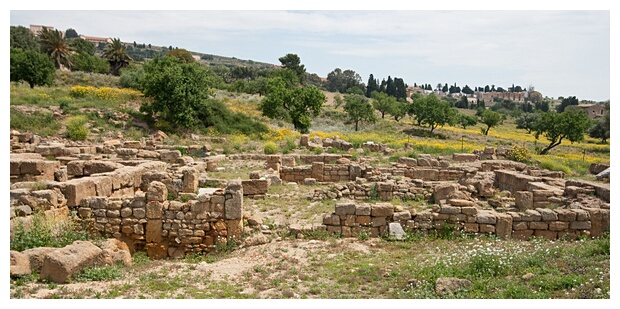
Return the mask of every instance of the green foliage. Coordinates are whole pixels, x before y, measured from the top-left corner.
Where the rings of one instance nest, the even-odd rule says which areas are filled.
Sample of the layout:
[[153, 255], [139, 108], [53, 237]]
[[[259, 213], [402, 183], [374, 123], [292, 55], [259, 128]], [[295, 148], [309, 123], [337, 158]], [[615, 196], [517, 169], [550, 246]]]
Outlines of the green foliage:
[[518, 129], [524, 129], [528, 132], [526, 133], [531, 133], [534, 128], [535, 124], [541, 119], [540, 113], [525, 113], [518, 117], [515, 122], [517, 130]]
[[564, 138], [572, 142], [578, 142], [584, 140], [584, 134], [592, 124], [585, 111], [578, 109], [566, 109], [563, 113], [548, 112], [544, 113], [539, 121], [535, 124], [535, 136], [537, 140], [541, 134], [551, 143], [549, 145], [540, 151], [540, 154], [547, 154], [549, 150], [561, 144]]
[[264, 153], [267, 154], [273, 154], [277, 153], [278, 148], [274, 141], [268, 141], [263, 144]]
[[478, 121], [476, 117], [461, 113], [457, 114], [456, 122], [464, 129], [465, 129], [469, 126], [473, 126], [477, 124]]
[[84, 140], [87, 138], [89, 131], [87, 127], [85, 126], [88, 120], [87, 116], [80, 115], [76, 116], [69, 117], [66, 121], [66, 134], [69, 139], [76, 140]]
[[176, 49], [171, 50], [164, 55], [169, 56], [177, 58], [183, 63], [190, 63], [195, 61], [191, 53], [185, 49], [184, 49], [174, 48]]
[[56, 134], [60, 129], [60, 125], [56, 120], [52, 112], [45, 112], [35, 111], [31, 114], [27, 114], [12, 107], [10, 109], [10, 128], [22, 131], [27, 131], [42, 136], [51, 136]]
[[598, 119], [595, 123], [593, 127], [591, 127], [588, 133], [589, 137], [601, 139], [601, 143], [606, 143], [608, 138], [610, 138], [610, 113], [608, 109], [603, 117]]
[[557, 112], [560, 113], [564, 112], [567, 107], [571, 106], [575, 106], [579, 104], [579, 100], [574, 96], [570, 96], [566, 98], [564, 98], [562, 99], [561, 104], [556, 107]]
[[25, 50], [39, 51], [40, 47], [35, 37], [29, 29], [23, 26], [10, 26], [10, 47]]
[[306, 87], [291, 86], [287, 80], [281, 77], [269, 78], [267, 96], [263, 99], [259, 105], [259, 110], [261, 110], [264, 116], [275, 119], [279, 119], [292, 122], [296, 130], [302, 133], [308, 133], [311, 123], [311, 116], [318, 116], [326, 99], [325, 95], [317, 88], [312, 86]]
[[116, 265], [98, 266], [86, 268], [79, 273], [75, 275], [73, 279], [77, 282], [98, 281], [108, 281], [117, 279], [122, 278], [122, 274], [123, 270], [121, 265]]
[[385, 94], [387, 93], [374, 91], [371, 95], [373, 107], [381, 113], [381, 118], [384, 119], [385, 113], [390, 113], [390, 111], [396, 112], [396, 106], [397, 102], [395, 97]]
[[94, 56], [96, 51], [96, 47], [94, 43], [81, 38], [76, 38], [72, 40], [71, 40], [69, 44], [70, 46], [76, 53], [85, 55]]
[[481, 115], [481, 122], [487, 126], [487, 128], [482, 130], [483, 135], [488, 135], [489, 130], [493, 127], [497, 126], [502, 123], [503, 119], [504, 121], [504, 116], [498, 113], [491, 110], [484, 110]]
[[278, 59], [281, 63], [284, 68], [293, 71], [297, 77], [299, 82], [303, 84], [306, 71], [305, 66], [302, 64], [299, 55], [289, 53], [284, 56]]
[[33, 50], [28, 50], [24, 51], [20, 49], [10, 48], [10, 80], [15, 82], [24, 81], [29, 84], [30, 88], [34, 88], [35, 84], [36, 86], [53, 85], [55, 68], [53, 61], [45, 55]]
[[198, 63], [183, 63], [175, 57], [158, 57], [144, 64], [142, 68], [144, 72], [139, 82], [145, 96], [153, 99], [152, 104], [145, 104], [140, 107], [140, 111], [145, 112], [151, 116], [155, 116], [170, 123], [176, 127], [180, 126], [190, 128], [195, 127], [201, 120], [198, 116], [200, 110], [205, 108], [206, 99], [211, 96], [206, 69]]
[[79, 226], [74, 221], [69, 218], [48, 218], [42, 213], [35, 213], [31, 222], [26, 226], [23, 222], [19, 222], [10, 241], [10, 250], [21, 251], [33, 248], [42, 247], [63, 247], [72, 243], [77, 240], [91, 240], [96, 238]]
[[344, 110], [348, 113], [349, 119], [355, 123], [355, 131], [358, 131], [359, 123], [360, 121], [364, 121], [372, 123], [376, 122], [376, 119], [372, 105], [366, 97], [362, 95], [348, 94], [344, 96], [345, 103]]
[[103, 58], [107, 59], [110, 65], [110, 71], [112, 74], [117, 76], [120, 75], [120, 69], [128, 66], [132, 60], [130, 56], [127, 53], [126, 48], [119, 38], [113, 38], [111, 42], [106, 45], [102, 54]]
[[530, 154], [528, 149], [524, 146], [515, 145], [514, 147], [507, 152], [507, 159], [519, 162], [525, 163], [529, 162], [530, 158]]
[[140, 80], [140, 78], [144, 75], [144, 71], [142, 66], [135, 66], [132, 64], [126, 68], [121, 71], [119, 81], [120, 86], [124, 88], [130, 88], [138, 90], [142, 90], [142, 86]]
[[62, 33], [58, 30], [51, 30], [47, 28], [43, 28], [43, 29], [39, 35], [39, 43], [43, 52], [50, 56], [54, 63], [57, 69], [61, 68], [63, 66], [71, 68], [72, 64], [70, 58], [71, 53], [71, 49], [69, 45], [65, 39]]
[[356, 88], [360, 90], [364, 96], [364, 91], [360, 88], [362, 82], [360, 75], [353, 70], [349, 69], [343, 71], [339, 68], [335, 68], [332, 72], [328, 73], [327, 78], [326, 87], [328, 91], [333, 92], [346, 93], [348, 89], [352, 88]]
[[104, 74], [109, 72], [110, 68], [107, 60], [96, 56], [93, 56], [86, 54], [79, 53], [71, 55], [71, 60], [73, 64], [71, 70], [76, 71], [80, 71]]
[[454, 124], [456, 120], [456, 116], [457, 112], [456, 109], [452, 108], [448, 102], [439, 99], [433, 94], [416, 99], [410, 107], [409, 113], [414, 115], [419, 125], [427, 125], [431, 128], [430, 132], [433, 132], [435, 128], [440, 127], [446, 124]]

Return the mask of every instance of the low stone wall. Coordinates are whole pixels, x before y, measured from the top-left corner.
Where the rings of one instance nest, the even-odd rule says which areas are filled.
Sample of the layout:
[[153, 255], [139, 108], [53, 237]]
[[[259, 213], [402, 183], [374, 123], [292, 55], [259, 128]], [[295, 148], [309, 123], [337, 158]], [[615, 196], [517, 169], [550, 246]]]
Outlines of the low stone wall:
[[47, 160], [38, 154], [28, 153], [21, 154], [10, 154], [10, 182], [13, 183], [31, 181], [55, 181], [55, 174], [60, 168], [60, 163], [57, 161], [51, 161]]
[[234, 240], [240, 240], [243, 227], [242, 215], [243, 211], [243, 187], [240, 181], [232, 181], [223, 189], [217, 189], [211, 194], [201, 194], [196, 199], [185, 202], [167, 201], [168, 192], [166, 185], [156, 180], [148, 184], [147, 191], [128, 198], [101, 197], [93, 196], [82, 199], [77, 209], [78, 217], [92, 226], [94, 230], [123, 240], [138, 250], [144, 249], [151, 258], [182, 257], [189, 252], [207, 252], [213, 250], [216, 244]]
[[326, 164], [323, 162], [314, 162], [312, 165], [288, 167], [281, 167], [280, 172], [280, 177], [283, 181], [292, 182], [303, 183], [305, 179], [311, 178], [321, 182], [336, 182], [354, 180], [362, 176], [362, 170], [360, 166], [354, 163], [344, 164]]
[[366, 203], [344, 202], [336, 204], [334, 213], [323, 214], [323, 223], [327, 231], [334, 233], [340, 233], [346, 237], [356, 237], [365, 232], [374, 237], [386, 234], [389, 223], [394, 222], [400, 223], [407, 230], [413, 232], [418, 231], [427, 232], [442, 229], [446, 226], [452, 227], [456, 233], [477, 233], [494, 234], [502, 238], [528, 239], [532, 236], [545, 238], [553, 240], [566, 237], [574, 240], [581, 235], [588, 235], [596, 238], [608, 230], [610, 225], [610, 214], [609, 209], [586, 208], [582, 209], [557, 209], [553, 210], [543, 208], [531, 209], [524, 212], [509, 212], [503, 213], [492, 210], [484, 210], [467, 201], [453, 201], [452, 203], [441, 205], [434, 205], [432, 209], [420, 212], [410, 211], [404, 211], [399, 207], [384, 203], [372, 204]]

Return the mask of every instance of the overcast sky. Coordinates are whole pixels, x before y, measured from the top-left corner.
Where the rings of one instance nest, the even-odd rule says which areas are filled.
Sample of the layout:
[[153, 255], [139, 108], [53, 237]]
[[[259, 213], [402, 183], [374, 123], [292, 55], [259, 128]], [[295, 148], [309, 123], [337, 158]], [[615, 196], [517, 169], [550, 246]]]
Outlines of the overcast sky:
[[[297, 54], [308, 71], [323, 77], [336, 68], [351, 69], [357, 72], [366, 84], [370, 73], [377, 79], [392, 77], [403, 78], [406, 84], [431, 84], [434, 88], [438, 83], [461, 86], [480, 87], [492, 85], [508, 88], [513, 84], [525, 87], [531, 85], [548, 97], [575, 96], [579, 99], [601, 101], [610, 99], [610, 7], [599, 6], [600, 10], [538, 10], [534, 11], [488, 10], [473, 6], [452, 11], [422, 10], [409, 6], [394, 6], [394, 10], [376, 10], [372, 8], [352, 11], [324, 9], [316, 10], [232, 10], [228, 7], [211, 10], [177, 11], [148, 7], [152, 10], [103, 11], [96, 8], [76, 11], [50, 10], [34, 11], [19, 7], [10, 10], [10, 25], [27, 27], [31, 24], [49, 25], [63, 31], [71, 27], [83, 35], [119, 38], [123, 41], [184, 48], [191, 51], [270, 63], [279, 64], [278, 58], [288, 53]], [[124, 6], [107, 5], [107, 9]]]

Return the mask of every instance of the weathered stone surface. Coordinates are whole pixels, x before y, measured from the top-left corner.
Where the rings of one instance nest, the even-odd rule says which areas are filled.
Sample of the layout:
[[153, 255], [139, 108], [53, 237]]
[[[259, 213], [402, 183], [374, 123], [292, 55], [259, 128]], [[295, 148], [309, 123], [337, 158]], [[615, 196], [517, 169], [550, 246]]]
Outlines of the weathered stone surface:
[[39, 247], [37, 248], [33, 248], [22, 251], [22, 253], [26, 255], [29, 259], [31, 271], [40, 272], [46, 255], [50, 252], [55, 250], [59, 248], [47, 247]]
[[477, 156], [476, 154], [462, 153], [454, 153], [452, 157], [452, 160], [459, 162], [472, 162], [477, 160]]
[[496, 216], [497, 216], [496, 229], [496, 235], [501, 238], [508, 238], [512, 237], [512, 233], [513, 221], [512, 216], [509, 215], [504, 213], [497, 213]]
[[15, 277], [27, 275], [31, 274], [31, 270], [30, 263], [28, 256], [18, 251], [10, 250], [10, 276]]
[[185, 167], [180, 170], [182, 174], [182, 192], [187, 193], [194, 193], [198, 190], [199, 178], [199, 174], [198, 170], [193, 167]]
[[459, 290], [467, 288], [471, 286], [472, 282], [466, 279], [441, 277], [436, 280], [435, 287], [435, 291], [438, 295], [443, 296], [452, 295]]
[[335, 214], [343, 216], [348, 215], [352, 215], [356, 214], [356, 207], [355, 203], [351, 202], [342, 202], [344, 203], [339, 203], [335, 205]]
[[458, 184], [450, 183], [443, 183], [438, 185], [434, 188], [433, 195], [434, 200], [437, 201], [444, 200], [450, 197], [450, 195], [458, 190]]
[[355, 206], [355, 215], [360, 216], [370, 216], [371, 214], [371, 205], [369, 204], [361, 204]]
[[[476, 205], [475, 202], [464, 199], [452, 198], [448, 200], [448, 203], [452, 205], [452, 206], [461, 207], [472, 207]], [[459, 191], [458, 191], [456, 192], [461, 192]]]
[[340, 225], [340, 216], [339, 216], [336, 214], [323, 214], [323, 224], [329, 226], [331, 226]]
[[529, 191], [519, 191], [515, 192], [515, 205], [520, 211], [524, 211], [533, 208], [533, 193]]
[[379, 204], [372, 205], [371, 208], [371, 216], [376, 217], [385, 217], [392, 216], [394, 212], [394, 206], [388, 203], [377, 203]]
[[96, 187], [95, 183], [92, 179], [88, 178], [82, 178], [80, 179], [73, 179], [65, 182], [61, 188], [62, 191], [67, 200], [67, 206], [71, 207], [78, 206], [83, 198], [97, 195]]
[[129, 247], [126, 243], [120, 240], [111, 238], [105, 240], [100, 247], [103, 251], [105, 255], [106, 264], [112, 265], [116, 263], [120, 263], [126, 266], [131, 266], [133, 261]]
[[50, 280], [56, 283], [64, 283], [75, 274], [87, 267], [102, 265], [106, 262], [103, 252], [100, 248], [89, 242], [85, 241], [76, 241], [73, 243], [63, 248], [57, 249], [48, 253], [45, 258], [40, 273], [40, 278]]
[[476, 221], [477, 223], [486, 224], [496, 224], [497, 220], [497, 212], [484, 210], [480, 210], [477, 215], [477, 219]]
[[224, 207], [225, 218], [229, 220], [234, 220], [242, 218], [243, 210], [243, 193], [244, 195], [243, 187], [241, 181], [236, 180], [234, 181], [230, 181], [227, 186], [225, 191], [227, 195], [230, 195], [230, 198], [225, 200]]
[[168, 197], [168, 190], [165, 184], [161, 182], [157, 181], [152, 181], [148, 186], [148, 188], [146, 194], [146, 198], [148, 201], [152, 201], [161, 202], [166, 201]]
[[541, 217], [542, 221], [554, 221], [558, 220], [558, 216], [556, 212], [550, 209], [544, 208], [539, 208], [535, 209], [541, 214]]
[[267, 193], [269, 189], [270, 185], [270, 179], [257, 179], [253, 180], [251, 179], [249, 180], [242, 180], [243, 191], [243, 195], [247, 196], [258, 195], [263, 195]]
[[388, 227], [389, 235], [396, 238], [397, 240], [401, 240], [404, 239], [405, 232], [404, 231], [400, 223], [395, 222], [391, 222]]
[[401, 211], [399, 212], [395, 212], [393, 215], [393, 221], [406, 221], [411, 219], [412, 217], [410, 212], [408, 211]]

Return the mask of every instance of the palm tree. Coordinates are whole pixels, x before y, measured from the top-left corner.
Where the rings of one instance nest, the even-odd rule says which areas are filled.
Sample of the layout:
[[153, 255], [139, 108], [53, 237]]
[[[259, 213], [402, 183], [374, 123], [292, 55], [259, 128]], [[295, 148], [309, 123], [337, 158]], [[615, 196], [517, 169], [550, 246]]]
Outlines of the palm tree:
[[111, 73], [114, 75], [119, 75], [119, 70], [124, 67], [128, 66], [130, 61], [133, 61], [130, 57], [126, 52], [125, 46], [122, 43], [119, 38], [113, 38], [105, 47], [102, 56], [107, 59], [110, 64], [111, 68]]
[[41, 46], [43, 52], [47, 54], [51, 57], [54, 62], [57, 69], [59, 69], [63, 66], [70, 68], [72, 65], [71, 61], [70, 61], [71, 49], [68, 44], [63, 35], [61, 31], [55, 30], [51, 30], [47, 28], [43, 28], [43, 29], [39, 35], [39, 42]]

